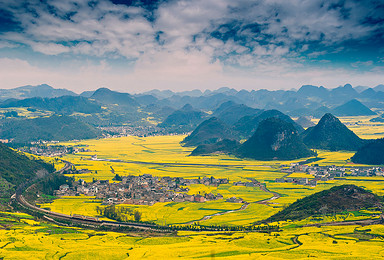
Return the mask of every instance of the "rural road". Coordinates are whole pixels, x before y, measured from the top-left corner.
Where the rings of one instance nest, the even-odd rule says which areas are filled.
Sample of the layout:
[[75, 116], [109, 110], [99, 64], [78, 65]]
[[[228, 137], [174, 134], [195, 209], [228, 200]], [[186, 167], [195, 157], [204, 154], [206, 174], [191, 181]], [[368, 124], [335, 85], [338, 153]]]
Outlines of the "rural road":
[[[250, 204], [251, 203], [244, 203], [239, 209], [221, 212], [205, 216], [202, 218], [198, 220], [194, 220], [183, 224], [191, 225], [195, 223], [196, 222], [200, 222], [208, 220], [215, 216], [218, 216], [232, 213], [242, 211], [246, 209], [247, 209]], [[272, 201], [277, 199], [281, 197], [281, 195], [277, 193], [271, 191], [266, 188], [264, 184], [259, 183], [258, 187], [263, 191], [267, 193], [271, 193], [273, 196], [270, 198], [263, 200], [255, 202], [252, 203], [262, 204], [266, 205]]]

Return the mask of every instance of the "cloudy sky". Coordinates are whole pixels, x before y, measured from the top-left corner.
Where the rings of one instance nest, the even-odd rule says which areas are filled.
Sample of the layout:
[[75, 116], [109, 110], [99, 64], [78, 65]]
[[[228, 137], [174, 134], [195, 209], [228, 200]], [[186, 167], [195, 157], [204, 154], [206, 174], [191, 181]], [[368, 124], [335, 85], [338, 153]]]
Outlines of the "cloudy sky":
[[79, 92], [103, 86], [122, 91], [137, 92], [156, 88], [178, 90], [195, 89], [216, 89], [224, 86], [239, 89], [284, 89], [297, 88], [304, 84], [322, 85], [330, 88], [346, 84], [372, 86], [384, 83], [384, 4], [382, 0], [359, 1], [345, 0], [192, 0], [188, 1], [174, 0], [142, 1], [130, 0], [0, 0], [0, 88], [11, 88], [23, 85], [47, 83], [57, 88], [66, 88]]

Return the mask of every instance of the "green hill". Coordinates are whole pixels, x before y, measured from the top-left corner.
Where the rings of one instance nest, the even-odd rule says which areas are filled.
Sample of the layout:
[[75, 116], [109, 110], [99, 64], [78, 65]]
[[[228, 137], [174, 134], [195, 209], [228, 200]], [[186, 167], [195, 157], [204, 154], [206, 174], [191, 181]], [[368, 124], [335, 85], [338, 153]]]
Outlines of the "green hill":
[[384, 165], [384, 139], [377, 139], [361, 147], [352, 158], [351, 158], [354, 163], [364, 164], [379, 165]]
[[234, 140], [224, 139], [224, 140], [211, 144], [203, 144], [198, 146], [194, 149], [190, 155], [193, 156], [205, 155], [223, 153], [233, 153], [240, 145], [239, 141]]
[[363, 145], [364, 141], [361, 139], [344, 125], [340, 121], [340, 120], [331, 114], [327, 112], [321, 119], [316, 126], [308, 128], [302, 135], [304, 143], [310, 148], [330, 150], [334, 151], [343, 150], [355, 151]]
[[319, 192], [298, 200], [286, 208], [267, 219], [269, 221], [301, 220], [311, 216], [330, 213], [337, 213], [345, 211], [352, 211], [376, 207], [382, 207], [382, 198], [379, 197], [372, 193], [354, 185], [342, 185], [333, 187], [330, 189]]
[[207, 116], [207, 114], [199, 110], [194, 109], [190, 104], [186, 104], [185, 106], [180, 109], [175, 111], [168, 116], [163, 122], [158, 125], [159, 127], [168, 128], [169, 128], [175, 131], [178, 129], [181, 131], [190, 131], [193, 129], [204, 120], [203, 118]]
[[35, 160], [31, 160], [21, 153], [11, 149], [4, 145], [5, 144], [0, 143], [0, 204], [3, 204], [8, 201], [10, 197], [15, 191], [16, 187], [27, 180], [32, 178], [36, 175], [36, 171], [42, 170], [44, 169], [50, 171], [54, 170], [53, 166], [44, 162]]
[[272, 117], [261, 121], [254, 135], [238, 148], [237, 154], [241, 157], [251, 158], [259, 160], [271, 160], [275, 159], [286, 160], [291, 160], [299, 158], [314, 156], [316, 154], [307, 148], [302, 141], [296, 129], [292, 124], [278, 118]]
[[30, 85], [19, 87], [12, 89], [0, 89], [0, 100], [4, 100], [12, 98], [18, 99], [23, 98], [32, 98], [34, 97], [51, 98], [63, 96], [76, 96], [77, 94], [73, 92], [66, 89], [56, 89], [46, 84], [42, 84], [40, 85], [32, 86]]
[[110, 90], [111, 89], [105, 88], [99, 88], [94, 92], [90, 98], [91, 99], [97, 100], [99, 102], [103, 104], [115, 104], [120, 106], [132, 108], [134, 107], [138, 107], [139, 105], [136, 101], [130, 94], [126, 93], [122, 93]]
[[308, 128], [316, 125], [311, 121], [309, 117], [303, 116], [302, 116], [300, 117], [296, 120], [294, 121], [298, 124], [304, 128]]
[[66, 141], [68, 140], [97, 138], [101, 133], [99, 130], [72, 117], [66, 116], [60, 116], [55, 115], [46, 118], [24, 119], [20, 120], [16, 119], [6, 121], [2, 126], [0, 130], [0, 135], [1, 139], [12, 139], [14, 143], [25, 143], [33, 141], [44, 140]]
[[352, 99], [344, 104], [333, 109], [332, 113], [337, 116], [363, 116], [376, 115], [376, 113], [371, 110], [356, 99]]
[[219, 119], [228, 124], [232, 124], [236, 123], [239, 119], [245, 116], [253, 116], [260, 113], [261, 111], [262, 110], [252, 108], [247, 106], [243, 104], [238, 104], [232, 101], [228, 101], [222, 104], [221, 104], [219, 108], [215, 110], [212, 116], [219, 118]]
[[199, 125], [190, 135], [185, 138], [182, 142], [185, 146], [197, 146], [203, 144], [211, 144], [226, 139], [238, 139], [233, 132], [230, 127], [217, 118], [213, 117], [207, 120], [206, 120]]
[[316, 118], [321, 118], [324, 114], [331, 113], [331, 109], [325, 106], [322, 106], [318, 108], [311, 112], [310, 115], [311, 115]]
[[101, 106], [91, 101], [84, 97], [78, 96], [61, 96], [63, 97], [51, 98], [38, 98], [40, 97], [33, 98], [29, 98], [21, 100], [8, 100], [3, 102], [0, 106], [5, 108], [12, 107], [29, 107], [39, 109], [52, 111], [57, 113], [70, 115], [75, 112], [90, 114], [94, 113], [98, 113], [102, 111]]
[[273, 109], [274, 110], [267, 110], [259, 114], [252, 116], [245, 116], [239, 119], [234, 125], [234, 130], [235, 130], [241, 134], [239, 135], [243, 138], [248, 138], [255, 132], [258, 127], [259, 123], [265, 119], [273, 117], [278, 118], [279, 118], [284, 121], [291, 123], [299, 133], [303, 132], [304, 130], [302, 127], [295, 122], [288, 116], [281, 112]]

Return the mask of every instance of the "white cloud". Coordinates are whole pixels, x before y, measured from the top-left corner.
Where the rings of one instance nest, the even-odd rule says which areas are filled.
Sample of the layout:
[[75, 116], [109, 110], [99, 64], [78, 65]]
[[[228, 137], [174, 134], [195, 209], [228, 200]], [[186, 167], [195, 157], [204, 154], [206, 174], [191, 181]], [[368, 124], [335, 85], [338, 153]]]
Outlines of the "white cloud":
[[[331, 52], [345, 51], [336, 45], [346, 39], [357, 39], [365, 37], [377, 29], [379, 25], [361, 25], [361, 20], [370, 12], [369, 5], [365, 6], [357, 1], [345, 1], [345, 7], [330, 7], [336, 0], [325, 1], [319, 0], [294, 0], [290, 1], [272, 0], [202, 0], [186, 1], [182, 0], [165, 2], [152, 14], [143, 8], [135, 6], [114, 5], [106, 0], [97, 1], [93, 4], [86, 0], [48, 0], [47, 3], [53, 7], [55, 15], [40, 1], [13, 1], [4, 0], [9, 10], [20, 23], [24, 33], [8, 32], [1, 36], [9, 44], [16, 46], [23, 44], [29, 45], [34, 51], [49, 55], [57, 55], [64, 54], [77, 60], [86, 55], [104, 61], [99, 65], [87, 64], [81, 67], [75, 62], [71, 69], [65, 71], [40, 69], [20, 60], [2, 60], [4, 69], [0, 74], [3, 84], [13, 87], [24, 84], [48, 82], [58, 87], [73, 86], [74, 90], [82, 88], [92, 89], [103, 85], [122, 90], [137, 89], [190, 87], [213, 88], [225, 86], [240, 88], [288, 88], [297, 87], [301, 84], [338, 85], [348, 82], [360, 82], [359, 77], [367, 82], [383, 83], [382, 76], [372, 72], [354, 74], [344, 70], [306, 68], [300, 64], [307, 58], [316, 58]], [[120, 57], [136, 62], [134, 71], [123, 68], [119, 69], [119, 75], [107, 65]], [[16, 75], [18, 71], [5, 67], [5, 62], [16, 63], [20, 65], [19, 77], [13, 78], [9, 75]], [[219, 40], [211, 35], [216, 30], [227, 36]], [[312, 49], [312, 41], [324, 48]], [[157, 32], [161, 32], [160, 43], [156, 39]], [[147, 19], [150, 14], [155, 21]], [[348, 19], [341, 17], [344, 12]], [[300, 56], [304, 51], [307, 56]], [[365, 65], [356, 63], [355, 66]]]
[[50, 43], [37, 43], [35, 42], [30, 44], [33, 50], [44, 54], [51, 55], [55, 55], [68, 52], [70, 51], [70, 48], [66, 46], [60, 44]]
[[24, 85], [35, 85], [45, 83], [57, 88], [67, 88], [79, 93], [85, 90], [92, 90], [103, 86], [113, 89], [126, 92], [141, 92], [155, 88], [162, 89], [185, 90], [197, 88], [204, 89], [216, 89], [223, 86], [227, 86], [239, 89], [286, 89], [297, 88], [305, 84], [322, 85], [329, 88], [343, 85], [347, 82], [353, 85], [360, 85], [375, 86], [384, 82], [384, 75], [383, 70], [363, 73], [354, 73], [341, 69], [310, 69], [304, 70], [290, 67], [289, 63], [278, 65], [261, 65], [254, 69], [245, 71], [228, 67], [226, 73], [223, 72], [221, 64], [217, 62], [212, 64], [205, 56], [198, 53], [176, 53], [172, 54], [161, 53], [154, 56], [148, 56], [139, 61], [136, 70], [124, 73], [114, 71], [106, 62], [102, 62], [98, 65], [90, 64], [85, 64], [78, 68], [69, 68], [65, 70], [53, 68], [43, 69], [33, 66], [22, 60], [4, 58], [0, 60], [0, 88], [12, 88]]

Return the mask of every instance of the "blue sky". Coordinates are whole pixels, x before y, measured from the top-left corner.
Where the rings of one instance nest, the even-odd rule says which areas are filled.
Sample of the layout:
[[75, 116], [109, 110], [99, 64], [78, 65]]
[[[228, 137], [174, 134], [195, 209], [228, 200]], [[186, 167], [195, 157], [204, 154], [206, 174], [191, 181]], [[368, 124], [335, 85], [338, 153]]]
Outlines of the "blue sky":
[[330, 88], [346, 84], [372, 86], [384, 83], [384, 2], [379, 0], [364, 1], [338, 0], [195, 0], [191, 1], [107, 0], [94, 1], [86, 0], [17, 0], [0, 0], [0, 88], [10, 88], [23, 85], [47, 83], [55, 87], [66, 88], [79, 92], [103, 86], [122, 91], [137, 92], [156, 88], [163, 89], [183, 90], [196, 88], [213, 89], [225, 86], [240, 89], [283, 89], [298, 88], [304, 84], [322, 85]]

